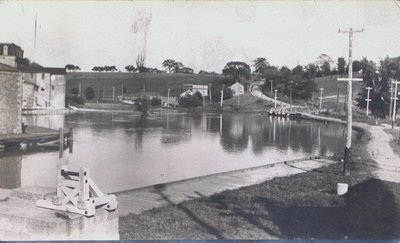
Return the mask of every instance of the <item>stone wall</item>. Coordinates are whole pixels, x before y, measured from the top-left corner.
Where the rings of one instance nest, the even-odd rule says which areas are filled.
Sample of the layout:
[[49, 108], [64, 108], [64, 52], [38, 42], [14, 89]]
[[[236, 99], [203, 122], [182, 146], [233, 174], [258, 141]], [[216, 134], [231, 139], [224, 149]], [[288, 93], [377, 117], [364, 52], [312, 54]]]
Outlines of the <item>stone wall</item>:
[[22, 132], [21, 128], [22, 116], [22, 74], [18, 72], [12, 72], [0, 71], [0, 130], [0, 134], [17, 134]]
[[36, 106], [35, 87], [35, 85], [31, 83], [27, 82], [24, 82], [23, 85], [23, 107], [21, 108], [31, 108]]

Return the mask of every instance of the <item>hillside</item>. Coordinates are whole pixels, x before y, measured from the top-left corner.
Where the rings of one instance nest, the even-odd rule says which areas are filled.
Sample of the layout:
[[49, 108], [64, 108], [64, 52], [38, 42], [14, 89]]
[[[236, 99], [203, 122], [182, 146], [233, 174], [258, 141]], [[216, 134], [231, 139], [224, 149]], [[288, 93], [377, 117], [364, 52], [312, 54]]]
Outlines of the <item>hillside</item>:
[[[341, 81], [337, 81], [338, 75], [333, 75], [331, 76], [327, 76], [314, 79], [317, 86], [317, 91], [313, 95], [313, 103], [318, 104], [319, 100], [318, 98], [320, 95], [320, 88], [324, 88], [323, 93], [323, 97], [324, 97], [322, 105], [323, 109], [328, 109], [332, 110], [338, 108], [338, 110], [344, 109], [345, 96], [347, 92], [347, 87], [346, 82]], [[356, 98], [360, 90], [364, 88], [364, 82], [352, 82], [353, 92], [353, 99]], [[337, 96], [339, 92], [339, 102], [337, 102]]]
[[210, 75], [174, 73], [175, 74], [157, 73], [123, 73], [117, 72], [113, 73], [81, 72], [72, 72], [67, 74], [67, 93], [70, 94], [72, 88], [78, 88], [80, 81], [83, 85], [82, 88], [91, 87], [97, 92], [104, 94], [104, 97], [112, 97], [112, 91], [114, 86], [116, 95], [121, 95], [122, 87], [125, 89], [125, 95], [129, 96], [138, 93], [142, 93], [145, 87], [146, 93], [165, 93], [169, 88], [172, 90], [181, 88], [185, 84], [200, 84], [207, 85], [216, 81], [223, 77], [222, 75]]

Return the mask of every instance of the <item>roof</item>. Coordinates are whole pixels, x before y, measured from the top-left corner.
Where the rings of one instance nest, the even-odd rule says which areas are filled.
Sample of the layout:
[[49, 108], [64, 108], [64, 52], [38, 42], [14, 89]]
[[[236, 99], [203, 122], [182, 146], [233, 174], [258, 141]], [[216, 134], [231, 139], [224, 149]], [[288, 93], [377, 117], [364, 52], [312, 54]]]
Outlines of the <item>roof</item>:
[[21, 47], [13, 43], [0, 43], [0, 45], [8, 45], [17, 47], [21, 49]]
[[7, 64], [0, 63], [0, 71], [15, 72], [19, 72], [17, 69], [11, 66], [5, 65]]
[[24, 68], [20, 68], [21, 71], [25, 73], [47, 73], [54, 74], [65, 75], [66, 73], [66, 72], [65, 68], [61, 68], [45, 67], [26, 67]]
[[230, 86], [230, 87], [234, 87], [239, 86], [239, 87], [243, 87], [245, 86], [237, 82], [236, 83]]

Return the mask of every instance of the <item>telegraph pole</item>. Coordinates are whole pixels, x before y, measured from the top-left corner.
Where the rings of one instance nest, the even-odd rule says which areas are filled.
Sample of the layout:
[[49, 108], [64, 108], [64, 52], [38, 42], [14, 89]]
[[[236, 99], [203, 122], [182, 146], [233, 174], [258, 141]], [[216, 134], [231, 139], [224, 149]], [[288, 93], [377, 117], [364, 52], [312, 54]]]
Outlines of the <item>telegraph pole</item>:
[[323, 93], [324, 88], [320, 88], [320, 98], [319, 96], [320, 103], [319, 108], [319, 112], [321, 112], [322, 107]]
[[273, 80], [270, 80], [271, 88], [270, 86], [271, 95], [273, 92]]
[[169, 107], [170, 91], [170, 88], [168, 88], [167, 99], [167, 107]]
[[398, 98], [397, 96], [398, 92], [398, 84], [400, 84], [400, 82], [396, 80], [391, 82], [395, 85], [394, 91], [393, 104], [392, 125], [392, 129], [394, 128], [394, 124], [396, 115], [396, 107], [397, 109], [396, 105]]
[[367, 102], [366, 113], [367, 118], [369, 115], [369, 102], [371, 101], [370, 96], [370, 90], [373, 88], [369, 87], [366, 87], [367, 91], [367, 99], [364, 100]]
[[212, 95], [211, 88], [211, 84], [209, 84], [209, 95], [210, 105], [212, 102]]
[[115, 101], [115, 88], [113, 85], [112, 89], [112, 93], [113, 101]]
[[339, 28], [339, 33], [344, 33], [349, 34], [349, 68], [348, 73], [349, 77], [347, 78], [339, 78], [338, 81], [347, 81], [347, 97], [348, 95], [347, 102], [347, 118], [346, 139], [346, 143], [344, 156], [344, 160], [343, 171], [344, 175], [350, 175], [350, 171], [348, 167], [348, 165], [350, 161], [350, 156], [352, 137], [352, 81], [362, 81], [362, 79], [358, 78], [353, 78], [353, 70], [352, 63], [353, 65], [352, 56], [352, 49], [353, 33], [359, 32], [363, 32], [363, 30], [358, 30], [354, 31], [351, 27], [348, 31], [341, 31]]
[[393, 92], [393, 82], [391, 82], [391, 86], [389, 91], [390, 95], [390, 101], [389, 114], [389, 118], [392, 117], [392, 108]]
[[224, 89], [224, 85], [222, 85], [221, 94], [220, 106], [222, 107], [223, 103], [223, 99]]
[[277, 89], [275, 89], [274, 103], [274, 108], [276, 108], [277, 104]]

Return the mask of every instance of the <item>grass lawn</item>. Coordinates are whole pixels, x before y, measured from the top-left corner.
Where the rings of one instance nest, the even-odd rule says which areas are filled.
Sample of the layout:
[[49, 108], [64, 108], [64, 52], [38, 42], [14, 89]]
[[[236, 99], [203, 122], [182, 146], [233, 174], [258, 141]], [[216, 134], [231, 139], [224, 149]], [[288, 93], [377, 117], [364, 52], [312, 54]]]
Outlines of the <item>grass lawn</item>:
[[[342, 177], [342, 167], [340, 163], [299, 174], [287, 177], [275, 178], [260, 184], [234, 190], [230, 190], [211, 196], [183, 202], [177, 205], [171, 202], [163, 192], [161, 188], [153, 188], [165, 199], [171, 203], [167, 206], [151, 210], [138, 215], [131, 214], [120, 218], [119, 226], [121, 239], [392, 239], [400, 237], [400, 185], [382, 181], [372, 178], [370, 171], [374, 164], [371, 159], [363, 157], [369, 136], [365, 133], [358, 143], [353, 146], [353, 154], [352, 175], [348, 177]], [[349, 192], [343, 196], [336, 196], [336, 182], [348, 182], [350, 186]]]

